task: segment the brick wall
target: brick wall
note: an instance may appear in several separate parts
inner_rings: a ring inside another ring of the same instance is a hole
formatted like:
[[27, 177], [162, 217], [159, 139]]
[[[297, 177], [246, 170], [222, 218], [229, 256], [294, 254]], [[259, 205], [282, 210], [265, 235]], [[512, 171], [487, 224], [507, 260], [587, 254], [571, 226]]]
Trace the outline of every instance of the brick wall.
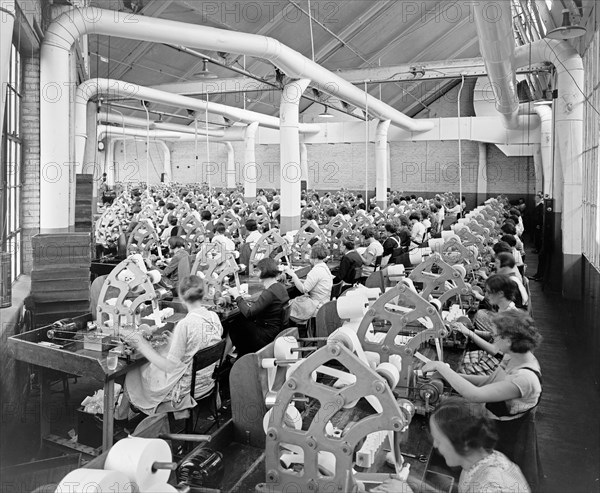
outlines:
[[23, 273], [29, 274], [32, 267], [32, 256], [31, 237], [39, 232], [40, 218], [40, 111], [39, 53], [34, 53], [29, 56], [22, 56], [23, 68], [23, 90], [21, 112], [21, 128], [23, 144], [22, 153], [22, 196], [21, 221], [23, 229]]

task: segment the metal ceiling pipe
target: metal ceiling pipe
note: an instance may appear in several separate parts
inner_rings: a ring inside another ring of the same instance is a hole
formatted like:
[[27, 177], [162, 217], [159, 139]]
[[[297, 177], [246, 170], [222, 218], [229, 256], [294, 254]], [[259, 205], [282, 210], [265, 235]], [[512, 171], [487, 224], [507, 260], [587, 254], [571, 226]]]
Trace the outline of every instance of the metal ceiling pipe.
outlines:
[[473, 3], [474, 19], [479, 39], [480, 49], [496, 101], [496, 108], [504, 118], [504, 123], [507, 128], [514, 129], [519, 128], [519, 120], [518, 113], [519, 105], [514, 59], [515, 44], [513, 35], [511, 6], [510, 2], [482, 1]]
[[[518, 47], [515, 52], [515, 65], [518, 69], [531, 63], [548, 62], [554, 65], [556, 72], [556, 85], [558, 96], [553, 105], [554, 115], [553, 154], [557, 164], [562, 171], [563, 183], [554, 182], [552, 190], [556, 212], [561, 213], [562, 247], [563, 257], [562, 288], [564, 296], [569, 299], [581, 299], [580, 266], [582, 249], [583, 219], [582, 189], [584, 104], [585, 100], [581, 90], [584, 86], [584, 72], [583, 61], [577, 52], [568, 42], [546, 38], [530, 44]], [[555, 178], [561, 173], [554, 173]]]
[[[88, 80], [79, 85], [75, 98], [75, 160], [77, 173], [82, 168], [82, 164], [87, 136], [85, 118], [88, 101], [99, 96], [123, 97], [145, 101], [166, 104], [197, 111], [204, 113], [206, 111], [221, 115], [233, 121], [248, 123], [257, 122], [261, 125], [271, 128], [278, 129], [280, 124], [279, 118], [255, 112], [204, 101], [189, 97], [157, 90], [122, 81], [98, 78]], [[300, 124], [301, 132], [312, 133], [317, 133], [321, 130], [319, 124]], [[221, 130], [215, 130], [215, 137]]]
[[432, 129], [432, 123], [424, 120], [414, 120], [375, 98], [273, 38], [253, 34], [249, 34], [108, 10], [88, 7], [68, 10], [55, 19], [47, 29], [40, 53], [40, 83], [41, 167], [40, 194], [41, 206], [40, 225], [42, 229], [60, 229], [69, 226], [69, 196], [70, 192], [69, 173], [64, 173], [56, 180], [44, 180], [44, 169], [50, 165], [56, 166], [60, 172], [63, 166], [71, 167], [69, 126], [55, 122], [69, 122], [69, 88], [71, 83], [70, 56], [72, 46], [81, 35], [98, 34], [159, 43], [184, 44], [190, 47], [252, 56], [268, 60], [290, 77], [296, 79], [308, 78], [318, 85], [320, 90], [360, 108], [368, 106], [370, 116], [381, 119], [390, 119], [393, 124], [414, 132], [426, 131]]
[[388, 133], [390, 125], [390, 120], [378, 121], [376, 132], [375, 151], [376, 179], [376, 205], [385, 211], [387, 207], [387, 190], [389, 185], [388, 166], [389, 155], [388, 148]]

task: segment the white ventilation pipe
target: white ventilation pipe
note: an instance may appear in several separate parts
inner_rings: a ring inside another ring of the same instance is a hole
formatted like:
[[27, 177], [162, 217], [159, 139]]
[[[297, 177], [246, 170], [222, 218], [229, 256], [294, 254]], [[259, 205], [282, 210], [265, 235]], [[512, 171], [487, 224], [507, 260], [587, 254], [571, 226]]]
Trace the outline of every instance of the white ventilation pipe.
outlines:
[[[3, 0], [0, 9], [0, 88], [2, 89], [0, 92], [0, 136], [4, 131], [4, 118], [5, 104], [7, 92], [6, 88], [8, 82], [13, 31], [15, 17], [14, 14], [15, 9], [14, 4], [14, 0]], [[0, 142], [0, 154], [2, 150], [1, 146], [3, 142]]]
[[[153, 89], [121, 81], [102, 78], [98, 79], [90, 79], [79, 85], [75, 98], [75, 157], [76, 167], [79, 171], [82, 162], [87, 134], [85, 123], [87, 104], [89, 100], [99, 96], [122, 97], [171, 105], [183, 108], [204, 112], [208, 109], [209, 113], [219, 114], [234, 121], [241, 121], [247, 123], [257, 122], [261, 125], [275, 129], [279, 128], [279, 118], [259, 113], [210, 102]], [[301, 131], [308, 133], [317, 133], [321, 130], [319, 124], [301, 124]]]
[[151, 139], [164, 139], [179, 140], [182, 135], [175, 132], [160, 131], [154, 130], [147, 131], [146, 129], [140, 128], [130, 128], [126, 127], [125, 129], [117, 127], [104, 125], [98, 125], [97, 130], [97, 136], [98, 142], [108, 136], [124, 136], [144, 138], [148, 137]]
[[518, 116], [519, 103], [516, 84], [516, 74], [514, 64], [514, 55], [515, 45], [512, 24], [511, 2], [482, 1], [473, 3], [474, 18], [479, 40], [480, 49], [496, 101], [496, 109], [503, 115], [506, 128], [514, 129], [519, 127], [520, 120]]
[[[147, 127], [147, 119], [129, 116], [123, 116], [115, 113], [111, 113], [108, 109], [102, 109], [97, 116], [98, 123], [108, 123], [138, 127]], [[156, 122], [150, 121], [150, 128], [153, 130], [162, 130], [183, 133], [196, 134], [194, 126], [192, 126], [162, 122]], [[224, 137], [227, 129], [208, 129], [208, 135], [214, 137]], [[198, 135], [206, 136], [206, 129], [198, 128]], [[243, 140], [243, 133], [239, 130], [238, 140]], [[243, 130], [244, 127], [230, 127], [233, 129], [239, 128]], [[230, 135], [229, 138], [232, 140], [237, 140]]]
[[259, 178], [259, 170], [256, 161], [255, 150], [256, 134], [259, 126], [258, 122], [253, 122], [246, 127], [244, 143], [244, 160], [241, 171], [241, 179], [243, 180], [244, 188], [244, 199], [249, 203], [253, 202], [256, 197], [257, 182]]
[[281, 126], [280, 131], [280, 180], [281, 196], [286, 199], [281, 202], [280, 221], [280, 228], [283, 233], [300, 228], [301, 198], [301, 177], [299, 123], [299, 104], [303, 93], [310, 83], [310, 79], [298, 79], [290, 82], [285, 86], [281, 96], [280, 109]]
[[390, 119], [393, 124], [415, 132], [426, 131], [432, 129], [432, 123], [424, 120], [414, 120], [375, 98], [273, 38], [237, 32], [108, 10], [87, 7], [67, 11], [54, 20], [46, 31], [40, 54], [40, 67], [41, 179], [40, 184], [41, 214], [40, 221], [42, 229], [53, 229], [69, 227], [68, 198], [70, 190], [68, 176], [62, 176], [53, 183], [44, 179], [44, 169], [51, 165], [61, 170], [63, 166], [71, 166], [69, 126], [54, 123], [69, 121], [69, 88], [71, 84], [70, 58], [72, 46], [80, 36], [88, 34], [105, 35], [158, 43], [181, 44], [194, 48], [245, 55], [267, 59], [291, 78], [310, 78], [322, 91], [360, 108], [368, 104], [370, 114], [375, 118]]
[[[563, 263], [562, 287], [564, 296], [570, 299], [579, 299], [581, 295], [581, 282], [580, 284], [583, 223], [582, 190], [583, 119], [585, 98], [582, 92], [585, 83], [583, 63], [579, 54], [568, 42], [546, 38], [518, 48], [515, 52], [515, 68], [527, 67], [530, 63], [550, 62], [554, 65], [556, 72], [556, 85], [558, 96], [553, 105], [554, 113], [553, 153], [556, 165], [562, 172], [563, 180], [562, 187], [556, 184], [552, 191], [555, 202], [555, 212], [562, 212], [561, 220]], [[560, 176], [557, 171], [554, 176]]]
[[105, 155], [104, 165], [103, 172], [106, 173], [106, 182], [108, 186], [113, 187], [115, 183], [115, 174], [116, 164], [115, 155], [116, 141], [125, 139], [120, 139], [112, 138], [108, 140]]
[[537, 144], [538, 145], [534, 145], [533, 162], [534, 166], [535, 178], [535, 187], [536, 193], [543, 192], [544, 188], [544, 180], [546, 176], [544, 172], [543, 167], [541, 152], [541, 145]]
[[[552, 185], [553, 155], [552, 117], [552, 108], [546, 105], [534, 105], [532, 109], [540, 118], [540, 146], [539, 146], [541, 170], [541, 178], [542, 190], [544, 194], [553, 195]], [[536, 183], [538, 183], [537, 176], [537, 168], [536, 171]], [[536, 191], [540, 191], [539, 187]]]
[[236, 180], [235, 157], [234, 148], [230, 142], [225, 142], [227, 153], [226, 176], [226, 185], [227, 189], [232, 190], [236, 188]]
[[376, 204], [384, 211], [387, 207], [387, 190], [389, 181], [388, 170], [388, 162], [389, 158], [388, 151], [388, 133], [390, 125], [390, 120], [384, 120], [378, 122], [376, 130], [375, 155], [376, 175]]

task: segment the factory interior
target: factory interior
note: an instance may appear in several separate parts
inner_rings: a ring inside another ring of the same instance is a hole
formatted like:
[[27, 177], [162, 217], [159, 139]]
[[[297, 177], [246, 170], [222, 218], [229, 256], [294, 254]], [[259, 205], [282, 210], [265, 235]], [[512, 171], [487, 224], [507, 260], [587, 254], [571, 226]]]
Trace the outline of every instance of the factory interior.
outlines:
[[10, 493], [164, 493], [484, 492], [600, 493], [600, 71], [600, 1], [591, 0], [0, 0], [1, 141], [0, 146], [0, 491]]

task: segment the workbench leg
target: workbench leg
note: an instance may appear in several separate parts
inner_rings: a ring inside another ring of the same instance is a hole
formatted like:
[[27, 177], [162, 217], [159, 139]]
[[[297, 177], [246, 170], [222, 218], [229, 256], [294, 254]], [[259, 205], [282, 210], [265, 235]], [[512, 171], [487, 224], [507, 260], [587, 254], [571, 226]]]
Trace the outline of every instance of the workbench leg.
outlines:
[[109, 450], [113, 443], [114, 421], [114, 380], [105, 381], [104, 388], [104, 405], [103, 428], [103, 441], [102, 443], [103, 453]]
[[52, 414], [52, 410], [45, 407], [46, 400], [49, 406], [51, 402], [50, 396], [51, 394], [50, 384], [47, 372], [43, 368], [39, 367], [37, 368], [40, 390], [40, 451], [44, 444], [44, 438], [50, 434], [50, 417]]

